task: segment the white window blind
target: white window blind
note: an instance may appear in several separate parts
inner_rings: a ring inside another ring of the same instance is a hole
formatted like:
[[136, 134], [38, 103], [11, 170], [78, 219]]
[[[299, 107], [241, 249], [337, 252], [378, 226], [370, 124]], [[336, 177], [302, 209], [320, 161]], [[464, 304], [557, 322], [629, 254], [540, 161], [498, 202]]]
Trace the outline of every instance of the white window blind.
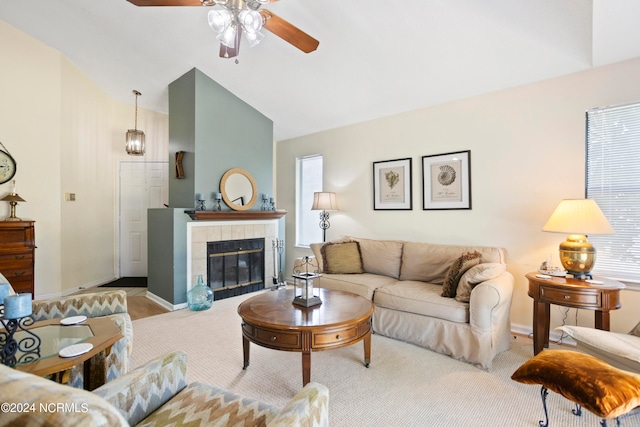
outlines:
[[593, 109], [587, 112], [586, 197], [596, 201], [616, 231], [615, 235], [590, 235], [589, 239], [597, 250], [597, 256], [594, 271], [597, 275], [630, 282], [640, 283], [640, 103], [628, 105]]
[[301, 246], [309, 246], [311, 243], [322, 242], [322, 230], [319, 226], [319, 212], [310, 210], [313, 204], [314, 192], [318, 192], [322, 191], [323, 185], [323, 159], [322, 155], [315, 155], [297, 159], [296, 170], [296, 245]]

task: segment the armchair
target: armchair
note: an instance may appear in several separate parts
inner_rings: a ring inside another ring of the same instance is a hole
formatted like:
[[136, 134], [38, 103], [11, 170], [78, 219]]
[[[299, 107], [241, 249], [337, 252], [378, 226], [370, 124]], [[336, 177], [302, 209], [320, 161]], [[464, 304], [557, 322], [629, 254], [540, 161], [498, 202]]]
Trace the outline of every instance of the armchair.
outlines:
[[577, 342], [577, 347], [587, 353], [600, 359], [617, 368], [638, 373], [640, 373], [640, 323], [638, 323], [628, 334], [607, 331], [585, 327], [567, 325], [556, 328], [563, 331], [568, 334], [571, 338]]
[[[197, 382], [187, 385], [187, 355], [181, 351], [174, 351], [156, 358], [134, 370], [90, 392], [56, 384], [41, 378], [0, 365], [0, 402], [32, 407], [34, 411], [6, 412], [0, 419], [0, 427], [17, 425], [30, 426], [57, 425], [110, 426], [208, 426], [245, 425], [274, 427], [297, 426], [328, 426], [328, 414], [329, 392], [325, 386], [313, 382], [308, 384], [290, 400], [284, 408], [280, 409], [253, 399], [240, 396], [230, 391]], [[39, 408], [63, 407], [68, 409], [48, 411]]]
[[[113, 345], [109, 354], [105, 356], [104, 352], [95, 356], [91, 365], [97, 370], [91, 374], [91, 379], [95, 378], [98, 385], [103, 384], [116, 378], [129, 371], [129, 363], [132, 350], [133, 330], [131, 319], [127, 311], [127, 299], [126, 292], [121, 290], [113, 290], [111, 291], [74, 295], [60, 298], [41, 300], [34, 300], [32, 304], [34, 320], [38, 321], [82, 315], [93, 318], [105, 316], [111, 318], [116, 325], [121, 331], [124, 337]], [[68, 385], [78, 388], [83, 388], [83, 368], [81, 364], [72, 368], [68, 380]], [[7, 279], [0, 272], [0, 283], [8, 283]], [[10, 294], [15, 293], [10, 285]], [[97, 386], [92, 384], [91, 389]]]

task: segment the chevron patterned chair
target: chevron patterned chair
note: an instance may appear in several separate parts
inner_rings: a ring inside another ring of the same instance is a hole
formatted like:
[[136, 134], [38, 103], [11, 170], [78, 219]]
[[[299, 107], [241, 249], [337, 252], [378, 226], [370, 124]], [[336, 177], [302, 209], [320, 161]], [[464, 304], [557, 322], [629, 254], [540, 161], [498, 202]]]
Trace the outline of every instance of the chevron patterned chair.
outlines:
[[[34, 321], [39, 321], [83, 315], [91, 318], [100, 317], [110, 317], [124, 336], [112, 346], [109, 355], [102, 352], [94, 357], [91, 364], [94, 370], [91, 374], [92, 381], [91, 390], [128, 372], [133, 342], [133, 329], [131, 319], [127, 311], [127, 299], [126, 292], [122, 290], [109, 290], [111, 291], [74, 295], [60, 298], [37, 300], [32, 301]], [[78, 364], [72, 368], [66, 381], [68, 385], [78, 388], [83, 388], [84, 383], [83, 366]], [[0, 283], [9, 283], [4, 276], [0, 273]], [[10, 294], [14, 293], [11, 288]]]
[[[90, 385], [90, 389], [114, 379], [128, 372], [133, 342], [133, 329], [131, 319], [127, 311], [127, 296], [124, 290], [113, 290], [109, 291], [75, 295], [56, 299], [38, 300], [33, 300], [33, 315], [37, 321], [83, 315], [91, 318], [100, 317], [109, 317], [122, 332], [123, 337], [112, 346], [109, 356], [102, 352], [95, 356], [91, 365], [97, 370], [91, 374], [92, 381], [96, 379], [95, 383]], [[68, 385], [79, 388], [83, 388], [83, 365], [78, 365], [71, 369]]]
[[[122, 376], [90, 392], [54, 383], [46, 379], [22, 372], [0, 365], [0, 403], [35, 409], [21, 412], [6, 411], [0, 418], [0, 427], [20, 425], [25, 427], [36, 426], [133, 426], [158, 427], [162, 426], [183, 427], [225, 426], [280, 427], [291, 426], [322, 427], [328, 426], [329, 391], [325, 386], [312, 382], [308, 384], [300, 391], [281, 409], [207, 384], [196, 382], [187, 385], [187, 354], [181, 351], [174, 351], [158, 357]], [[56, 410], [42, 410], [41, 408], [65, 408]]]

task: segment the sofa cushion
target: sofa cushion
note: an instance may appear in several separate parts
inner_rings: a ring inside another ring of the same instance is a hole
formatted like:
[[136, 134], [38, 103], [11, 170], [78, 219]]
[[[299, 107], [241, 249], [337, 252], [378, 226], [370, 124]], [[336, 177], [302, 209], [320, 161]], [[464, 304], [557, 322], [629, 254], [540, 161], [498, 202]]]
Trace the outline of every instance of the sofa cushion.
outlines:
[[323, 272], [331, 274], [359, 274], [364, 272], [362, 266], [362, 261], [358, 242], [353, 241], [342, 243], [329, 243], [324, 245], [321, 250], [323, 261]]
[[186, 387], [165, 404], [136, 426], [146, 427], [171, 425], [176, 427], [198, 425], [225, 425], [234, 426], [241, 425], [261, 427], [265, 426], [278, 415], [279, 409], [252, 399], [243, 397], [232, 392], [199, 382], [195, 382]]
[[441, 296], [442, 287], [440, 285], [424, 283], [417, 281], [399, 281], [384, 285], [374, 291], [374, 302], [376, 306], [428, 316], [459, 323], [469, 323], [469, 305], [459, 302], [452, 298], [446, 298]]
[[451, 265], [445, 276], [441, 296], [452, 298], [456, 296], [456, 292], [459, 280], [465, 272], [479, 263], [479, 259], [482, 255], [478, 252], [471, 252], [464, 254], [455, 260]]
[[341, 243], [353, 241], [350, 237], [342, 236], [329, 242], [315, 243], [310, 244], [310, 248], [318, 263], [319, 271], [317, 272], [322, 273], [323, 271], [323, 266], [324, 262], [322, 252], [322, 248], [325, 244], [330, 243]]
[[373, 300], [374, 291], [381, 286], [391, 283], [395, 283], [396, 279], [385, 276], [366, 273], [361, 274], [347, 274], [343, 275], [337, 274], [323, 274], [321, 278], [316, 282], [318, 287], [337, 290], [354, 293], [370, 300]]
[[446, 245], [410, 242], [404, 242], [403, 247], [400, 275], [400, 280], [416, 280], [436, 284], [442, 284], [449, 267], [461, 254], [469, 252], [477, 251], [483, 255], [480, 259], [480, 263], [494, 262], [505, 263], [504, 249], [492, 247]]
[[463, 274], [459, 281], [455, 297], [458, 302], [469, 302], [472, 289], [479, 283], [498, 277], [501, 274], [506, 271], [506, 264], [494, 263], [482, 263], [471, 268]]
[[625, 370], [636, 372], [640, 372], [640, 340], [637, 336], [630, 334], [618, 333], [587, 327], [568, 325], [564, 325], [555, 329], [566, 333], [577, 342], [578, 348], [612, 365]]
[[362, 264], [364, 272], [382, 275], [398, 279], [400, 274], [400, 269], [403, 243], [399, 241], [366, 239], [362, 238], [352, 238], [359, 243], [362, 260]]

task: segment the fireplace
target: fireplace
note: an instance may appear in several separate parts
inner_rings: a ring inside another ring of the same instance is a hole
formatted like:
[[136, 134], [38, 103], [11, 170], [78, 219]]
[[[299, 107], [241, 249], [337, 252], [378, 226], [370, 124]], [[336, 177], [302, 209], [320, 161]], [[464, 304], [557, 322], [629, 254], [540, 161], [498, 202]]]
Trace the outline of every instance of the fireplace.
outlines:
[[265, 238], [253, 238], [249, 239], [229, 240], [207, 242], [207, 282], [214, 292], [214, 300], [218, 300], [257, 291], [265, 288], [265, 274], [264, 270], [265, 262]]

